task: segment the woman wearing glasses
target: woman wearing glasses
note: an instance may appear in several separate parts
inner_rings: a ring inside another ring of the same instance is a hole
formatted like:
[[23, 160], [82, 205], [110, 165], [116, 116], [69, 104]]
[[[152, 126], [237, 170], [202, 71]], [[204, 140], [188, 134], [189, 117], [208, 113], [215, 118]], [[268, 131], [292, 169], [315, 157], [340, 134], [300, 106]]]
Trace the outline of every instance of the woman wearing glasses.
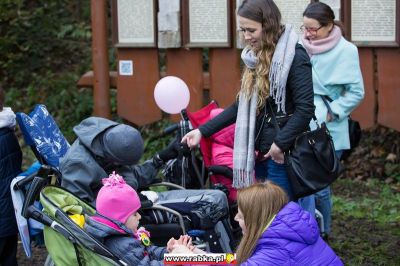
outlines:
[[[312, 68], [312, 73], [314, 93], [314, 103], [316, 107], [315, 113], [319, 122], [326, 122], [327, 126], [330, 131], [335, 147], [336, 153], [340, 157], [343, 151], [350, 148], [348, 129], [348, 117], [352, 110], [356, 108], [364, 97], [364, 89], [362, 76], [360, 68], [357, 47], [343, 38], [341, 26], [335, 20], [334, 11], [327, 5], [320, 2], [316, 2], [308, 5], [303, 14], [303, 21], [304, 25], [300, 28], [303, 30], [302, 43], [310, 57]], [[322, 212], [324, 219], [324, 230], [323, 234], [326, 238], [330, 232], [332, 203], [331, 198], [331, 189], [329, 187], [319, 192], [300, 200], [302, 207], [314, 213], [315, 207]]]

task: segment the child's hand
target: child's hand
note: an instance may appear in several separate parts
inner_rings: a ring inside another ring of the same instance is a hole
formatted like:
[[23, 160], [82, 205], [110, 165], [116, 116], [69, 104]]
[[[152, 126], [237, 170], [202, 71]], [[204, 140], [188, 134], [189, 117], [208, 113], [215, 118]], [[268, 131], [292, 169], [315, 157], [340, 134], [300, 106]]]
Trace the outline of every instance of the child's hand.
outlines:
[[206, 252], [196, 247], [192, 244], [192, 240], [190, 236], [186, 235], [181, 235], [179, 239], [177, 240], [173, 238], [170, 239], [167, 244], [167, 251], [170, 253], [190, 253], [201, 254], [205, 254]]
[[173, 249], [174, 245], [177, 245], [178, 243], [178, 241], [176, 239], [172, 238], [167, 242], [167, 249], [168, 253], [172, 253], [171, 252]]
[[170, 239], [167, 243], [167, 251], [170, 252], [172, 251], [174, 245], [181, 245], [189, 247], [192, 246], [192, 241], [190, 236], [186, 235], [181, 235], [179, 239], [177, 240], [173, 238]]
[[197, 254], [206, 254], [206, 252], [205, 251], [198, 248], [194, 246], [193, 245], [191, 249], [192, 253]]
[[170, 253], [188, 254], [192, 254], [194, 252], [191, 249], [184, 245], [179, 244], [175, 244], [177, 245], [174, 245]]
[[190, 236], [186, 235], [181, 235], [179, 239], [177, 240], [177, 244], [183, 245], [188, 247], [192, 245], [192, 240]]

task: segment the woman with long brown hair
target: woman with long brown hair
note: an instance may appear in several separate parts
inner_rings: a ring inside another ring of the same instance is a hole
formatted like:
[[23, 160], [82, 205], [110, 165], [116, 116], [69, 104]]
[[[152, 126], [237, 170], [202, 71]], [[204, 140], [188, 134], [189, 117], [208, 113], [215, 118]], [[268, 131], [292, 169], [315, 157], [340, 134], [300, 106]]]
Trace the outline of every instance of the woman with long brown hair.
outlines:
[[[289, 199], [294, 200], [284, 164], [284, 152], [288, 151], [297, 135], [308, 129], [309, 122], [314, 112], [311, 67], [307, 53], [302, 46], [298, 44], [298, 37], [291, 25], [281, 25], [281, 14], [273, 0], [244, 0], [238, 8], [237, 17], [242, 36], [246, 45], [242, 52], [241, 56], [245, 65], [242, 76], [241, 88], [235, 102], [216, 117], [183, 137], [182, 142], [186, 142], [190, 148], [198, 145], [202, 136], [208, 137], [236, 121], [234, 147], [233, 187], [238, 188], [247, 187], [254, 182], [254, 170], [257, 179], [266, 180], [271, 180], [282, 187], [287, 192]], [[275, 114], [281, 129], [278, 133], [271, 120], [271, 108]], [[259, 156], [255, 158], [255, 150]]]
[[236, 251], [237, 265], [343, 265], [339, 257], [336, 256], [334, 252], [323, 240], [320, 236], [317, 223], [310, 213], [303, 210], [297, 203], [289, 202], [286, 193], [278, 186], [269, 181], [263, 183], [259, 183], [243, 189], [238, 190], [237, 198], [238, 208], [238, 214], [234, 217], [242, 229], [243, 237]]

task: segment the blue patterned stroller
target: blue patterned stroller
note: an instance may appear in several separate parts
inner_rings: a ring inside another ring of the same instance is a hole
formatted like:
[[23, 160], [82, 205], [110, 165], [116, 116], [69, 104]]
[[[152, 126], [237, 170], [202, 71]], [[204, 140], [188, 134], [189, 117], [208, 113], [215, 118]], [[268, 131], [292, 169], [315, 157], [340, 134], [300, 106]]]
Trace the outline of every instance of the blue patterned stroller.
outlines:
[[54, 168], [58, 169], [59, 165], [59, 159], [63, 157], [67, 151], [70, 145], [63, 135], [52, 116], [49, 113], [45, 105], [41, 104], [37, 104], [29, 115], [19, 112], [16, 114], [16, 118], [24, 137], [25, 143], [30, 146], [34, 154], [41, 164], [48, 165]]
[[61, 132], [53, 118], [49, 113], [43, 104], [37, 104], [29, 115], [19, 112], [15, 115], [24, 138], [25, 143], [30, 146], [38, 161], [31, 166], [26, 173], [15, 178], [11, 184], [11, 194], [13, 198], [13, 202], [20, 234], [24, 249], [27, 256], [31, 258], [31, 250], [30, 243], [32, 239], [30, 234], [34, 230], [36, 235], [41, 235], [40, 230], [44, 227], [35, 220], [31, 218], [41, 206], [38, 200], [30, 204], [26, 205], [25, 199], [29, 192], [30, 188], [30, 183], [35, 179], [31, 175], [39, 169], [41, 165], [46, 165], [53, 169], [53, 175], [52, 182], [54, 185], [61, 176], [58, 170], [59, 160], [66, 152], [70, 145]]

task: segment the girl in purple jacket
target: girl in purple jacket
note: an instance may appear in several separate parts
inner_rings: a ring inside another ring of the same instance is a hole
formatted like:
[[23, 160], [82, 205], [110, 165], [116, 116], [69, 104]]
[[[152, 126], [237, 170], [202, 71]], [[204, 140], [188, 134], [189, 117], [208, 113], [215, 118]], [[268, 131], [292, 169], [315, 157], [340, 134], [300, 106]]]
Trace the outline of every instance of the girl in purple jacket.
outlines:
[[237, 192], [238, 213], [235, 217], [241, 228], [243, 233], [243, 237], [237, 249], [237, 265], [339, 265], [343, 265], [342, 261], [324, 241], [320, 236], [317, 222], [309, 213], [305, 211], [297, 204], [293, 202], [289, 202], [286, 194], [280, 187], [269, 181], [263, 183], [259, 183], [240, 190]]

